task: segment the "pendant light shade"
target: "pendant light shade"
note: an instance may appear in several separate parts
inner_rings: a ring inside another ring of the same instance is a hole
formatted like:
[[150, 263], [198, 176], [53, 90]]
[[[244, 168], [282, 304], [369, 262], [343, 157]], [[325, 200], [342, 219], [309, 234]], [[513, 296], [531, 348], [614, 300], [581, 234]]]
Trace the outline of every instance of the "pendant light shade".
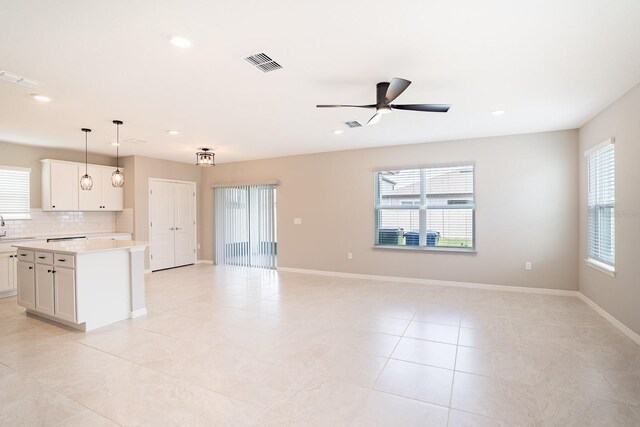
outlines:
[[116, 131], [117, 135], [116, 146], [117, 151], [116, 164], [116, 171], [114, 171], [111, 177], [111, 182], [113, 187], [123, 187], [124, 183], [124, 175], [119, 169], [119, 126], [123, 124], [123, 122], [119, 120], [113, 120], [113, 123], [116, 124]]
[[88, 133], [91, 132], [91, 129], [85, 128], [80, 129], [85, 133], [85, 174], [81, 177], [80, 182], [80, 186], [82, 190], [91, 190], [93, 185], [93, 181], [92, 177], [88, 175], [88, 166], [87, 162], [88, 150]]
[[211, 152], [209, 148], [202, 148], [201, 151], [196, 153], [197, 159], [196, 164], [197, 166], [208, 167], [215, 166], [215, 153]]

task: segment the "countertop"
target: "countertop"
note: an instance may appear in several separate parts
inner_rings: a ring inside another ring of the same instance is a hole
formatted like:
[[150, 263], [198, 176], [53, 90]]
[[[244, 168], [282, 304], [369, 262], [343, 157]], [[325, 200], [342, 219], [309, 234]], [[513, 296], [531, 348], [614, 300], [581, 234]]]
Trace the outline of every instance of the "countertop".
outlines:
[[26, 241], [41, 240], [45, 240], [51, 238], [60, 238], [74, 236], [84, 236], [90, 239], [97, 238], [113, 236], [121, 236], [126, 235], [130, 236], [132, 233], [124, 232], [111, 232], [89, 233], [76, 232], [76, 233], [53, 234], [39, 235], [30, 236], [8, 237], [4, 237], [0, 238], [0, 244], [5, 243], [10, 243]]
[[80, 254], [105, 251], [127, 249], [137, 247], [144, 247], [149, 246], [149, 242], [143, 241], [119, 240], [79, 240], [75, 241], [51, 242], [31, 242], [27, 241], [17, 243], [11, 246], [21, 249], [62, 253], [75, 255]]

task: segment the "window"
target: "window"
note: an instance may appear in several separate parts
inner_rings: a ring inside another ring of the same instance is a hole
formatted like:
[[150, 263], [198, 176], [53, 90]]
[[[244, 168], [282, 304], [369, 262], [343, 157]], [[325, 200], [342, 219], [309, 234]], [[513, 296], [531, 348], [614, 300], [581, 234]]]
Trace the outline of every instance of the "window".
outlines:
[[474, 167], [471, 163], [463, 165], [430, 167], [410, 169], [375, 171], [375, 245], [380, 246], [400, 246], [417, 249], [454, 249], [469, 251], [475, 249], [474, 232], [475, 202], [474, 193]]
[[585, 153], [588, 171], [588, 193], [587, 197], [588, 211], [588, 229], [587, 244], [588, 260], [597, 267], [610, 271], [614, 271], [615, 259], [615, 164], [613, 139], [609, 139]]
[[0, 214], [6, 219], [21, 219], [30, 218], [30, 195], [29, 191], [30, 173], [30, 169], [24, 168], [4, 166], [0, 166]]

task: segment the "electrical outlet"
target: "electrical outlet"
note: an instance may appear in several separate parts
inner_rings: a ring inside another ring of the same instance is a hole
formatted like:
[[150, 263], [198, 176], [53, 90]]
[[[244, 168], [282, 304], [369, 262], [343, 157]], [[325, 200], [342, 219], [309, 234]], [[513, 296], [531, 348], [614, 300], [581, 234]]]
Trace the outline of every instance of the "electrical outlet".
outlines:
[[197, 244], [197, 249], [200, 250], [200, 244]]
[[348, 252], [347, 254], [347, 258], [348, 260], [352, 260], [353, 259], [353, 255], [352, 252]]
[[531, 261], [526, 261], [525, 264], [525, 270], [530, 271], [532, 270], [532, 265]]
[[297, 225], [301, 225], [302, 223], [302, 219], [300, 218], [294, 218], [294, 224]]

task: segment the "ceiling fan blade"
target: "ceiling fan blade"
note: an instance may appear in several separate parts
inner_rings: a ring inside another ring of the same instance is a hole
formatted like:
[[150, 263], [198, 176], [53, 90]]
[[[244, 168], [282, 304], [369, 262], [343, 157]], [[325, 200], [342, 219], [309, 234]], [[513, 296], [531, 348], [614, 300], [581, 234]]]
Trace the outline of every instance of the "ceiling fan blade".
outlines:
[[450, 109], [451, 105], [447, 104], [416, 104], [394, 105], [393, 104], [389, 106], [393, 109], [400, 110], [420, 111], [427, 112], [441, 112], [446, 113]]
[[411, 83], [412, 82], [401, 78], [396, 78], [394, 77], [390, 83], [385, 96], [385, 103], [388, 104], [395, 100], [398, 96], [404, 92]]
[[344, 107], [363, 108], [376, 108], [376, 105], [316, 105], [317, 108], [335, 108]]
[[365, 124], [368, 125], [372, 125], [377, 124], [381, 119], [383, 114], [377, 113], [375, 115], [371, 117], [371, 119]]

